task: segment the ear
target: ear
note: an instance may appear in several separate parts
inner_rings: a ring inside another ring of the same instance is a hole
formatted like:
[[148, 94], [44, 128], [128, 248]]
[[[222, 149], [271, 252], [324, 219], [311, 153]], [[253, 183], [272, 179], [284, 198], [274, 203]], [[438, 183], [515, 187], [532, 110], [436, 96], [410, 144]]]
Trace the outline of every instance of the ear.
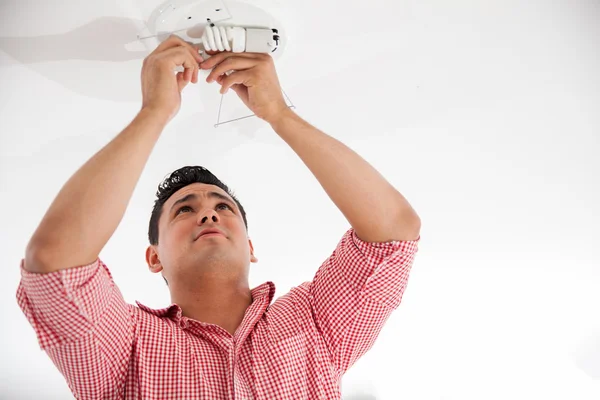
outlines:
[[251, 257], [250, 259], [251, 263], [257, 263], [258, 261], [258, 260], [254, 255], [254, 250], [253, 245], [251, 240], [249, 238], [248, 242], [249, 240], [250, 253]]
[[158, 257], [158, 253], [156, 251], [155, 247], [151, 245], [147, 248], [146, 255], [146, 259], [149, 269], [152, 273], [156, 273], [160, 272], [163, 268]]

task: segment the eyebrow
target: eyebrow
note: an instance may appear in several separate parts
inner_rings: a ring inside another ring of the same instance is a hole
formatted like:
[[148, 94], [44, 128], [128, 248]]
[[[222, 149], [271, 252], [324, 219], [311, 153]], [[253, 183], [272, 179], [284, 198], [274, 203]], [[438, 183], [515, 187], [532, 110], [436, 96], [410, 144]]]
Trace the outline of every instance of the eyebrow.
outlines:
[[[196, 201], [199, 197], [192, 193], [187, 195], [180, 199], [174, 202], [174, 203], [171, 208], [170, 212], [171, 214], [178, 204], [179, 204], [191, 201]], [[212, 191], [211, 191], [209, 192], [208, 193], [208, 197], [211, 198], [218, 198], [226, 202], [232, 206], [237, 210], [237, 208], [235, 204], [226, 196], [220, 193]]]

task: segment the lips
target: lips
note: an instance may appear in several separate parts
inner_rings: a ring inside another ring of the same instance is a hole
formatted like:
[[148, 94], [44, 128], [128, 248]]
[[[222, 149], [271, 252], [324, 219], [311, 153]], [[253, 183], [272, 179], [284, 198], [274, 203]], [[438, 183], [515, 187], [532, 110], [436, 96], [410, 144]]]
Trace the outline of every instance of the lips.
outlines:
[[204, 235], [209, 234], [219, 234], [224, 236], [222, 232], [221, 231], [217, 229], [212, 228], [210, 229], [206, 229], [200, 233], [196, 239], [197, 239]]
[[210, 232], [212, 233], [207, 233], [200, 236], [200, 237], [209, 236], [223, 236], [222, 234], [214, 232], [215, 233]]

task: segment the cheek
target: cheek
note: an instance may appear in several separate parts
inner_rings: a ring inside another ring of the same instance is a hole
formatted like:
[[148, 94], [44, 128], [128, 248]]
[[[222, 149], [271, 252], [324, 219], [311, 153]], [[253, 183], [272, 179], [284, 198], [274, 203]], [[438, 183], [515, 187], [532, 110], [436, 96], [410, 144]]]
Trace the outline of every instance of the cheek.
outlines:
[[172, 230], [172, 231], [168, 242], [171, 248], [177, 247], [188, 246], [192, 239], [191, 235], [192, 235], [191, 231], [182, 226]]
[[181, 226], [184, 224], [180, 224], [180, 226], [173, 226], [169, 231], [165, 232], [163, 244], [164, 250], [168, 251], [172, 251], [186, 244], [186, 241], [190, 241], [190, 233], [186, 231], [185, 227]]

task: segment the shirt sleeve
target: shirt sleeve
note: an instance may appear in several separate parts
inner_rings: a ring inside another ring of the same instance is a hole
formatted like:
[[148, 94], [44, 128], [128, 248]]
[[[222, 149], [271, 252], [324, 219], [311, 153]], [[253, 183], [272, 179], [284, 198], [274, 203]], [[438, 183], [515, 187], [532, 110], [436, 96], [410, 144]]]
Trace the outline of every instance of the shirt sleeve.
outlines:
[[344, 374], [354, 363], [372, 347], [384, 324], [394, 310], [400, 305], [407, 283], [420, 238], [412, 241], [394, 241], [382, 243], [365, 242], [358, 237], [354, 229], [350, 229], [345, 234], [330, 257], [320, 267], [309, 287], [309, 296], [315, 322], [332, 356], [334, 365], [340, 374]]
[[132, 309], [125, 302], [106, 265], [98, 258], [92, 264], [45, 273], [33, 273], [24, 269], [25, 259], [21, 260], [21, 279], [17, 291], [17, 302], [36, 333], [40, 348], [45, 351], [64, 377], [76, 398], [86, 399], [119, 398], [118, 393], [123, 389], [134, 336], [134, 317]]

